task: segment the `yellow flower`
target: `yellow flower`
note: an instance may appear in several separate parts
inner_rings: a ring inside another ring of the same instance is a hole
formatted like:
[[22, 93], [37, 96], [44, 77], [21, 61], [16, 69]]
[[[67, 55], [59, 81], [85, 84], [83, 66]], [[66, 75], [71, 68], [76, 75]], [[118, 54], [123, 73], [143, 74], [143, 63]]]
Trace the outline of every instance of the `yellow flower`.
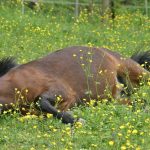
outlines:
[[82, 127], [82, 123], [80, 122], [76, 122], [75, 125], [76, 128], [81, 128]]
[[21, 117], [22, 118], [18, 118], [19, 121], [22, 122], [25, 120]]
[[25, 108], [23, 106], [22, 110], [25, 111]]
[[61, 141], [64, 142], [65, 141], [62, 137]]
[[76, 57], [78, 55], [74, 54], [73, 53], [73, 57]]
[[30, 115], [30, 112], [27, 112], [26, 115]]
[[142, 96], [146, 96], [146, 95], [145, 91], [143, 94], [142, 92]]
[[51, 142], [51, 144], [55, 146], [56, 144], [56, 142]]
[[130, 141], [128, 140], [127, 139], [126, 145], [129, 146], [131, 145]]
[[38, 135], [37, 134], [37, 138], [40, 138], [42, 136]]
[[3, 114], [7, 114], [7, 111], [4, 111]]
[[91, 144], [92, 147], [97, 147], [97, 145], [95, 144]]
[[54, 116], [52, 114], [48, 113], [47, 114], [47, 118], [52, 118]]
[[143, 135], [144, 133], [145, 132], [140, 132], [140, 135]]
[[135, 150], [142, 150], [140, 149], [142, 148], [139, 147], [135, 148]]
[[17, 94], [20, 94], [22, 92], [18, 91], [17, 90]]
[[11, 103], [9, 104], [13, 106], [15, 104]]
[[147, 83], [150, 87], [150, 81], [149, 81]]
[[122, 145], [124, 146], [121, 146], [121, 150], [126, 150], [126, 146]]
[[38, 126], [33, 126], [34, 129], [38, 128], [36, 127]]
[[121, 128], [119, 129], [124, 129], [126, 127], [123, 125], [119, 127]]
[[138, 132], [135, 128], [132, 132], [132, 134], [137, 134]]
[[118, 133], [118, 137], [119, 135], [121, 138], [122, 134], [123, 133]]
[[28, 93], [28, 89], [26, 89], [25, 92]]
[[54, 128], [53, 131], [54, 132], [56, 132], [58, 130]]
[[24, 99], [24, 96], [21, 96], [21, 99]]
[[100, 70], [99, 73], [100, 75], [102, 72], [102, 70]]
[[114, 145], [114, 141], [109, 141], [109, 145], [112, 146]]
[[72, 129], [70, 127], [65, 127], [67, 128], [64, 130], [69, 131]]
[[132, 131], [131, 130], [127, 130], [127, 133], [130, 134], [131, 134]]

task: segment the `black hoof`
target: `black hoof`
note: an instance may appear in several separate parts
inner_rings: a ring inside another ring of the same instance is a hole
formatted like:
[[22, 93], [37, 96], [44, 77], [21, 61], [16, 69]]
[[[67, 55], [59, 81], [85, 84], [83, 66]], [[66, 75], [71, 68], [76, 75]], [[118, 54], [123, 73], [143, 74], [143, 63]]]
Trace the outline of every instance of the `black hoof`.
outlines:
[[72, 115], [66, 112], [62, 112], [61, 115], [62, 123], [69, 124], [67, 123], [74, 124], [75, 120], [72, 116]]

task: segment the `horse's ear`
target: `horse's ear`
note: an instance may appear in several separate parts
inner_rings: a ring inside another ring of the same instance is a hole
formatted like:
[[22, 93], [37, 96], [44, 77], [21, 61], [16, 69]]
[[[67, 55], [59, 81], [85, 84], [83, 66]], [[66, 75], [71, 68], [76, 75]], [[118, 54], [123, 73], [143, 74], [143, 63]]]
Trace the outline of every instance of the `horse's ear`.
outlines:
[[0, 77], [7, 73], [8, 71], [17, 66], [17, 64], [14, 57], [6, 57], [8, 58], [4, 58], [0, 59]]

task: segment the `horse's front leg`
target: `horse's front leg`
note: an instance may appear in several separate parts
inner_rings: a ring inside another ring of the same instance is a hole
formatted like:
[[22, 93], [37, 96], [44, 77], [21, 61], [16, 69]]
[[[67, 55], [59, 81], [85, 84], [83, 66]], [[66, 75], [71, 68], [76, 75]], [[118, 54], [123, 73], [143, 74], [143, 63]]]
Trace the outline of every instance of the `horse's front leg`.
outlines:
[[54, 117], [58, 119], [61, 119], [63, 123], [68, 124], [66, 123], [70, 123], [73, 124], [75, 121], [75, 119], [71, 116], [72, 115], [67, 112], [59, 112], [51, 103], [48, 98], [44, 97], [40, 97], [42, 98], [39, 100], [40, 109], [44, 112], [48, 113], [53, 114]]

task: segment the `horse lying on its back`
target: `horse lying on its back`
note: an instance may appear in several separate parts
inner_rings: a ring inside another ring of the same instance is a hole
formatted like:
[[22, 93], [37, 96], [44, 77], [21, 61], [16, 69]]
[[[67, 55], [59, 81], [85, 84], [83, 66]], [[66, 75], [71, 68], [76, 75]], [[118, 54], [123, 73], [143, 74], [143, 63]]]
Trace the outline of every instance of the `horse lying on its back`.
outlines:
[[[62, 123], [74, 123], [74, 119], [71, 115], [66, 112], [67, 110], [75, 105], [75, 103], [80, 104], [84, 103], [83, 98], [85, 98], [86, 102], [99, 97], [101, 99], [108, 98], [107, 91], [111, 92], [112, 97], [120, 100], [123, 94], [130, 95], [134, 89], [134, 87], [139, 87], [141, 78], [144, 74], [147, 79], [150, 77], [150, 73], [139, 65], [137, 62], [142, 63], [146, 61], [148, 65], [150, 61], [150, 52], [141, 53], [132, 57], [132, 59], [129, 58], [123, 59], [120, 54], [103, 48], [96, 48], [77, 46], [73, 47], [65, 48], [57, 51], [46, 56], [40, 59], [32, 61], [28, 63], [22, 65], [18, 65], [13, 62], [11, 65], [11, 59], [7, 59], [0, 61], [0, 103], [4, 106], [0, 109], [4, 110], [11, 107], [11, 103], [18, 104], [21, 106], [24, 105], [24, 101], [27, 101], [29, 103], [36, 102], [40, 98], [39, 102], [40, 108], [43, 112], [51, 113], [55, 117], [59, 119], [62, 118]], [[55, 109], [56, 98], [60, 94], [62, 98]], [[21, 96], [16, 98], [15, 87], [21, 92]], [[126, 92], [120, 84], [124, 84], [127, 88]], [[30, 92], [26, 93], [26, 88]], [[6, 63], [9, 62], [9, 65]], [[7, 107], [4, 105], [7, 104]], [[135, 59], [136, 61], [132, 60]]]

